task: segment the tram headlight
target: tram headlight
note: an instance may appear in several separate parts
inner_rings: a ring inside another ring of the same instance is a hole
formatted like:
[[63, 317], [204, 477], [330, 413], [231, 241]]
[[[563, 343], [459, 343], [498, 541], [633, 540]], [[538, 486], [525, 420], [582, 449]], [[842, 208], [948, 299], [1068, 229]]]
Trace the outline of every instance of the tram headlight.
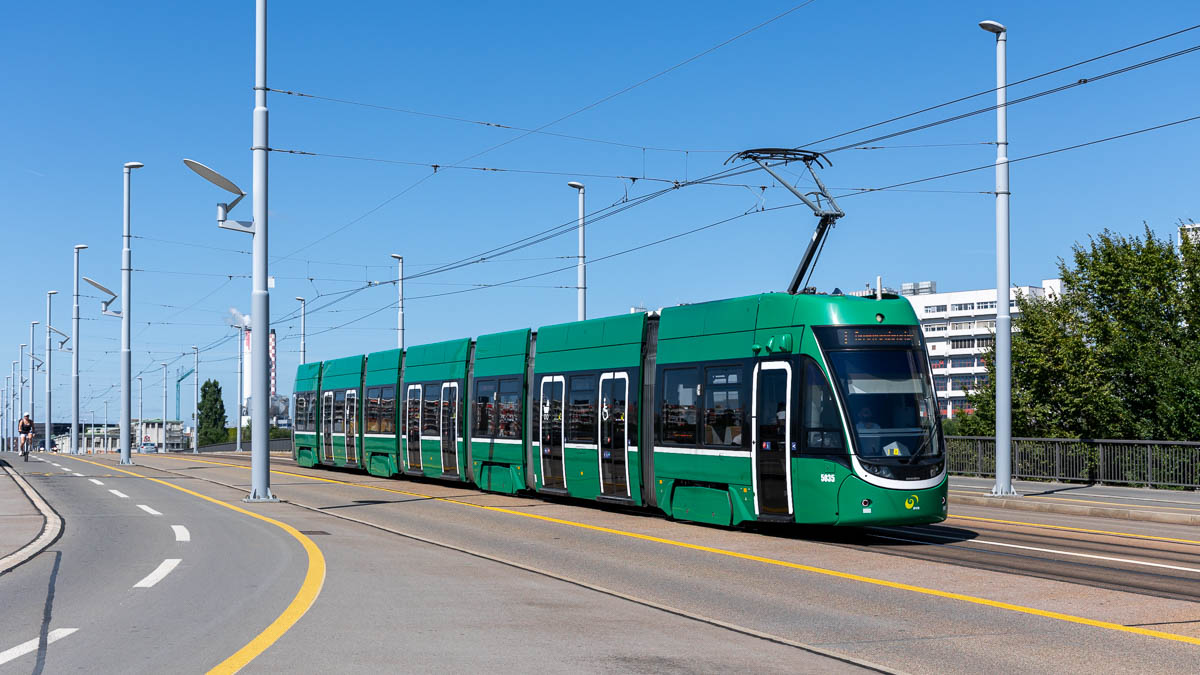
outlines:
[[942, 472], [943, 466], [943, 462], [938, 462], [938, 463], [931, 465], [929, 469], [929, 477], [933, 478], [937, 476]]
[[888, 466], [863, 462], [862, 465], [868, 472], [883, 478], [890, 479], [894, 479], [894, 474]]

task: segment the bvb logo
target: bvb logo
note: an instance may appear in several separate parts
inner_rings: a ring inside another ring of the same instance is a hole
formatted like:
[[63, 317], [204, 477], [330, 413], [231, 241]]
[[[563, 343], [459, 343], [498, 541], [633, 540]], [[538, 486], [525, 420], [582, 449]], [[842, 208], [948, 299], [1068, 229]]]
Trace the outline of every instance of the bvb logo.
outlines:
[[904, 504], [907, 510], [912, 510], [916, 506], [919, 501], [919, 497], [914, 494], [905, 500]]

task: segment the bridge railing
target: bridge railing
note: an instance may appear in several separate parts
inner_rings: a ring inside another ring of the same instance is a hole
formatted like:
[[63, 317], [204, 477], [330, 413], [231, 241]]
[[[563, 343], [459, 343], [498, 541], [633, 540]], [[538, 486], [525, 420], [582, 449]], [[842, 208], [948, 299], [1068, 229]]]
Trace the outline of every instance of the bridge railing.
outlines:
[[[1092, 439], [1012, 438], [1013, 478], [1160, 487], [1200, 488], [1200, 442], [1192, 442]], [[947, 436], [949, 471], [954, 474], [995, 476], [995, 441], [993, 437]]]
[[[200, 453], [219, 453], [232, 452], [236, 451], [236, 441], [216, 444], [206, 445], [202, 445], [198, 448]], [[292, 453], [292, 439], [290, 438], [283, 438], [269, 439], [269, 452], [274, 453]], [[249, 453], [251, 445], [250, 439], [245, 439], [242, 444], [244, 452]], [[190, 452], [190, 450], [182, 450], [181, 452], [185, 453]]]

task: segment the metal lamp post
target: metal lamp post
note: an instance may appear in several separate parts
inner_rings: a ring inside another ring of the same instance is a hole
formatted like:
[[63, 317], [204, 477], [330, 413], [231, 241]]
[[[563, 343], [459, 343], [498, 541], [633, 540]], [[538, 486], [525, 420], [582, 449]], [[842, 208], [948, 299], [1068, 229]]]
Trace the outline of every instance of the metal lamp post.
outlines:
[[[37, 321], [30, 321], [29, 361], [29, 411], [31, 420], [36, 422], [36, 407], [35, 384], [36, 380], [35, 329], [39, 322]], [[34, 442], [36, 445], [36, 433], [33, 433]]]
[[162, 410], [162, 436], [161, 443], [158, 449], [160, 453], [165, 451], [166, 447], [167, 436], [168, 384], [167, 363], [161, 363], [163, 370]]
[[131, 174], [134, 169], [142, 168], [144, 164], [137, 162], [126, 162], [123, 168], [124, 182], [123, 234], [121, 294], [123, 298], [123, 306], [121, 312], [121, 346], [120, 369], [121, 379], [120, 456], [120, 464], [125, 465], [132, 464], [130, 452], [131, 408], [131, 317], [131, 242], [130, 221], [131, 203], [130, 188]]
[[138, 375], [137, 380], [139, 387], [139, 406], [137, 443], [140, 452], [141, 443], [144, 442], [144, 438], [143, 395], [143, 377]]
[[251, 404], [251, 425], [259, 431], [252, 436], [251, 489], [246, 502], [277, 501], [270, 491], [269, 450], [270, 359], [269, 354], [270, 319], [268, 281], [268, 114], [266, 99], [266, 0], [256, 0], [255, 45], [255, 106], [253, 112], [253, 220], [249, 222], [227, 220], [227, 213], [246, 195], [232, 181], [198, 162], [183, 160], [187, 166], [210, 182], [238, 196], [231, 204], [218, 204], [217, 217], [219, 227], [252, 234], [252, 296], [251, 313], [256, 323], [251, 336], [251, 357], [252, 391], [257, 392]]
[[198, 410], [199, 394], [200, 388], [199, 381], [198, 358], [198, 347], [194, 345], [192, 347], [194, 354], [194, 399], [193, 422], [194, 422], [192, 443], [193, 449], [193, 454], [198, 454], [198, 429], [199, 425]]
[[398, 288], [397, 343], [398, 348], [403, 350], [405, 346], [404, 325], [404, 287], [403, 256], [398, 254], [391, 254], [392, 258], [398, 261], [398, 269], [397, 286]]
[[73, 293], [72, 328], [72, 408], [71, 449], [74, 454], [79, 454], [80, 404], [79, 400], [80, 390], [79, 363], [80, 345], [79, 334], [80, 322], [79, 299], [79, 253], [88, 247], [82, 244], [76, 244], [74, 248], [74, 270]]
[[[236, 417], [235, 424], [236, 452], [243, 452], [242, 441], [242, 421], [243, 387], [244, 368], [243, 359], [244, 332], [245, 328], [241, 321], [237, 327], [238, 333], [238, 338], [237, 353], [238, 359], [237, 382]], [[301, 350], [303, 355], [303, 318], [302, 325]]]
[[[295, 299], [301, 303], [301, 307], [300, 354], [300, 364], [306, 363], [306, 328], [305, 324], [306, 320], [306, 302], [305, 298], [297, 296]], [[239, 383], [240, 381], [240, 372], [239, 374]]]
[[1011, 337], [1010, 288], [1009, 177], [1006, 96], [1006, 27], [997, 22], [988, 20], [980, 22], [980, 28], [996, 35], [997, 113], [997, 152], [995, 178], [996, 206], [995, 212], [996, 228], [996, 269], [997, 307], [995, 356], [996, 386], [995, 419], [996, 481], [991, 493], [997, 496], [1016, 495], [1012, 482], [1011, 449]]
[[17, 366], [18, 384], [18, 419], [22, 418], [26, 410], [24, 396], [25, 387], [24, 374], [25, 350], [26, 344], [20, 344], [18, 367]]
[[107, 454], [110, 450], [109, 435], [109, 428], [108, 403], [107, 399], [104, 403], [103, 441], [102, 442], [104, 451]]
[[46, 450], [49, 451], [52, 437], [52, 334], [52, 296], [58, 293], [55, 289], [46, 292], [46, 315], [45, 356], [44, 360], [45, 366], [45, 387], [44, 403], [46, 419], [45, 423]]
[[567, 184], [578, 191], [578, 251], [577, 274], [577, 320], [582, 321], [586, 319], [586, 283], [585, 260], [585, 223], [584, 219], [585, 209], [585, 187], [581, 182], [572, 181]]

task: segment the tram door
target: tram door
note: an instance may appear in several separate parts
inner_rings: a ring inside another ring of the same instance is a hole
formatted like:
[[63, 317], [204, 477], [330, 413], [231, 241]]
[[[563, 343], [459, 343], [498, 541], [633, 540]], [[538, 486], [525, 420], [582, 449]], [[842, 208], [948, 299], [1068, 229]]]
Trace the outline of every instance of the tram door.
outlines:
[[627, 454], [628, 450], [628, 436], [626, 428], [628, 413], [628, 376], [624, 373], [605, 373], [600, 376], [599, 453], [599, 469], [601, 493], [608, 496], [629, 497]]
[[540, 430], [542, 482], [544, 488], [565, 489], [565, 470], [563, 450], [564, 434], [563, 404], [565, 380], [563, 376], [544, 377], [541, 382], [541, 419]]
[[752, 423], [753, 441], [754, 488], [756, 499], [756, 514], [783, 516], [792, 514], [790, 478], [791, 404], [792, 375], [790, 365], [782, 361], [767, 361], [757, 365], [754, 372], [754, 419]]
[[440, 428], [442, 470], [444, 474], [459, 474], [457, 441], [458, 433], [458, 394], [459, 388], [457, 383], [442, 383], [441, 389]]
[[333, 462], [333, 443], [332, 439], [334, 412], [334, 396], [333, 392], [324, 392], [322, 401], [323, 445], [323, 461]]
[[357, 464], [358, 460], [357, 444], [358, 440], [357, 392], [353, 390], [346, 391], [346, 406], [345, 411], [346, 419], [345, 454], [347, 463], [353, 462]]
[[412, 471], [420, 471], [422, 467], [420, 441], [422, 404], [422, 385], [408, 385], [407, 391], [405, 425], [406, 423], [406, 431], [408, 469]]

